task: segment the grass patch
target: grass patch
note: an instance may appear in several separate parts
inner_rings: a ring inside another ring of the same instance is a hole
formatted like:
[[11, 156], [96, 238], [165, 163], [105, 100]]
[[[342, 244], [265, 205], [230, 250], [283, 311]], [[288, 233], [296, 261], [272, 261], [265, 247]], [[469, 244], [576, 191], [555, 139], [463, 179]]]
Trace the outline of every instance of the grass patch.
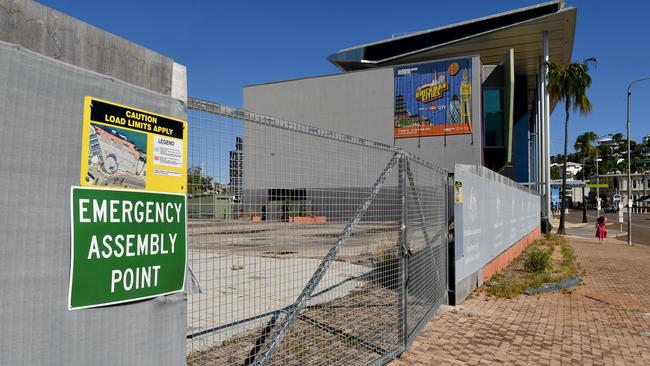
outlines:
[[563, 237], [554, 234], [550, 234], [536, 241], [532, 244], [504, 270], [493, 276], [486, 290], [487, 294], [500, 298], [511, 298], [519, 295], [529, 288], [536, 288], [548, 283], [557, 283], [574, 277], [580, 273], [573, 251]]
[[551, 267], [551, 255], [553, 254], [550, 249], [544, 248], [534, 248], [528, 252], [524, 264], [524, 268], [529, 272], [537, 272], [535, 273], [543, 272], [547, 270]]

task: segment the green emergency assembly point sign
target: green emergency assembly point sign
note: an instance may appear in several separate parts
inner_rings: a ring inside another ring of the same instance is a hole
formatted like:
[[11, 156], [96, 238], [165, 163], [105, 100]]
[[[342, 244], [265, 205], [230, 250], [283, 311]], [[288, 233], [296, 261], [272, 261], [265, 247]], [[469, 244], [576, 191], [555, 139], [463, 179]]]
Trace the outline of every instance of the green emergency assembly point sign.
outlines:
[[186, 260], [186, 199], [184, 194], [178, 194], [125, 190], [72, 187], [71, 198], [71, 259], [69, 305], [70, 310], [101, 306], [149, 298], [184, 290]]

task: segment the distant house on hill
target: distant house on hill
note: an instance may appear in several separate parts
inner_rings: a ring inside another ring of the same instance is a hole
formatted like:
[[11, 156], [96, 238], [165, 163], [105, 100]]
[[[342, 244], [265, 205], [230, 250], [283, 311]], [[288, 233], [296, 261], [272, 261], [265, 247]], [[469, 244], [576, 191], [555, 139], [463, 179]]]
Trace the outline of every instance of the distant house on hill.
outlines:
[[[581, 171], [582, 167], [581, 163], [568, 162], [567, 167], [567, 179], [573, 179], [577, 173]], [[560, 164], [554, 163], [550, 165], [552, 167], [557, 165], [560, 169], [560, 174], [562, 174], [563, 170], [563, 165], [565, 164]]]

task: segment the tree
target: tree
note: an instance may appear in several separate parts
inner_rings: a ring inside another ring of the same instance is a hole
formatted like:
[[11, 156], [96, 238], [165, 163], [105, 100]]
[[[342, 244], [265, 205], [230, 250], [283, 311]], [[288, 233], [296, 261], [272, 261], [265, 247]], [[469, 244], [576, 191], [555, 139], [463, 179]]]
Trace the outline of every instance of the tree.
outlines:
[[[644, 198], [647, 194], [646, 189], [647, 186], [646, 181], [648, 178], [648, 172], [646, 168], [646, 166], [643, 160], [637, 157], [638, 160], [634, 162], [636, 171], [641, 174], [642, 174], [642, 179], [641, 183], [643, 188], [643, 194]], [[644, 201], [643, 206], [647, 208], [647, 201]]]
[[574, 145], [574, 149], [580, 152], [584, 158], [589, 157], [595, 155], [597, 149], [594, 145], [598, 138], [597, 134], [592, 131], [587, 131], [577, 137]]
[[627, 172], [628, 168], [628, 163], [626, 159], [622, 159], [616, 166], [616, 169], [620, 172]]
[[632, 169], [632, 173], [644, 173], [645, 169], [643, 160], [640, 157], [636, 156], [632, 158], [631, 164]]
[[[579, 150], [582, 156], [583, 160], [583, 169], [581, 170], [583, 182], [588, 176], [584, 162], [584, 160], [595, 155], [598, 150], [593, 143], [597, 141], [598, 137], [596, 133], [592, 131], [588, 131], [578, 136], [574, 145], [574, 150]], [[582, 190], [582, 207], [583, 215], [582, 222], [585, 223], [587, 222], [586, 208], [585, 187], [583, 185]]]
[[207, 176], [202, 174], [202, 169], [198, 166], [190, 166], [188, 170], [187, 178], [188, 182], [187, 192], [190, 196], [194, 196], [201, 195], [213, 189], [212, 177]]
[[556, 154], [558, 155], [551, 156], [550, 161], [553, 164], [560, 164], [563, 157], [562, 158], [561, 154]]
[[[627, 140], [624, 140], [619, 143], [619, 152], [626, 152], [628, 148], [628, 144]], [[634, 140], [630, 140], [630, 145], [632, 149], [632, 151], [636, 149], [637, 145], [637, 144]]]
[[560, 169], [558, 165], [553, 165], [550, 170], [551, 178], [551, 179], [556, 180], [561, 178], [561, 173]]
[[616, 166], [616, 160], [614, 159], [603, 159], [600, 163], [599, 161], [598, 174], [600, 175], [604, 175], [609, 174], [609, 173], [614, 171]]
[[[592, 109], [592, 105], [585, 92], [591, 84], [592, 80], [588, 72], [588, 66], [589, 62], [596, 62], [596, 58], [591, 58], [581, 62], [571, 62], [567, 65], [564, 65], [551, 62], [547, 62], [548, 72], [548, 89], [552, 97], [557, 100], [565, 103], [565, 121], [564, 152], [565, 161], [568, 154], [568, 135], [570, 112], [571, 109], [585, 115], [589, 113]], [[561, 204], [560, 223], [558, 229], [558, 234], [565, 234], [566, 178], [566, 171], [567, 167], [565, 163], [563, 169], [561, 195]]]
[[641, 143], [635, 143], [631, 146], [633, 146], [633, 149], [632, 154], [637, 157], [642, 156], [644, 152], [645, 144]]
[[596, 147], [599, 151], [599, 155], [603, 160], [607, 160], [611, 157], [613, 153], [613, 149], [609, 146], [605, 144], [601, 144]]
[[580, 153], [578, 153], [568, 154], [567, 158], [569, 162], [579, 162], [581, 158]]
[[575, 174], [574, 179], [581, 180], [586, 180], [595, 175], [595, 162], [589, 161], [584, 161], [580, 170]]

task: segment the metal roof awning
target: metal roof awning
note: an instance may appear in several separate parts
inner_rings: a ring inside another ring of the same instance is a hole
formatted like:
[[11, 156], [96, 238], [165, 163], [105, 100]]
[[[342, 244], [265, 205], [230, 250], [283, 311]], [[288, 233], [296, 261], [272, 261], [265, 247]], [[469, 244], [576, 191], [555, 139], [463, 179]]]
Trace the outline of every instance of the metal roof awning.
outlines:
[[517, 65], [517, 72], [529, 71], [537, 73], [538, 59], [543, 53], [542, 33], [547, 31], [551, 42], [550, 57], [553, 62], [566, 62], [570, 60], [572, 50], [576, 16], [576, 7], [565, 7], [562, 0], [549, 2], [451, 25], [408, 34], [398, 37], [344, 49], [329, 56], [328, 60], [344, 71], [348, 71], [428, 60], [432, 58], [445, 58], [479, 54], [484, 64], [497, 64], [509, 48], [515, 48], [515, 59], [520, 61]]
[[540, 65], [539, 60], [543, 55], [543, 34], [547, 31], [549, 40], [549, 60], [559, 63], [570, 63], [574, 39], [577, 9], [573, 7], [565, 7], [564, 1], [556, 0], [447, 26], [426, 30], [376, 42], [344, 49], [329, 56], [328, 60], [344, 71], [349, 71], [462, 56], [479, 55], [483, 64], [498, 64], [510, 48], [514, 48], [515, 74], [528, 76], [528, 90], [531, 94], [536, 86], [536, 77], [539, 73]]

